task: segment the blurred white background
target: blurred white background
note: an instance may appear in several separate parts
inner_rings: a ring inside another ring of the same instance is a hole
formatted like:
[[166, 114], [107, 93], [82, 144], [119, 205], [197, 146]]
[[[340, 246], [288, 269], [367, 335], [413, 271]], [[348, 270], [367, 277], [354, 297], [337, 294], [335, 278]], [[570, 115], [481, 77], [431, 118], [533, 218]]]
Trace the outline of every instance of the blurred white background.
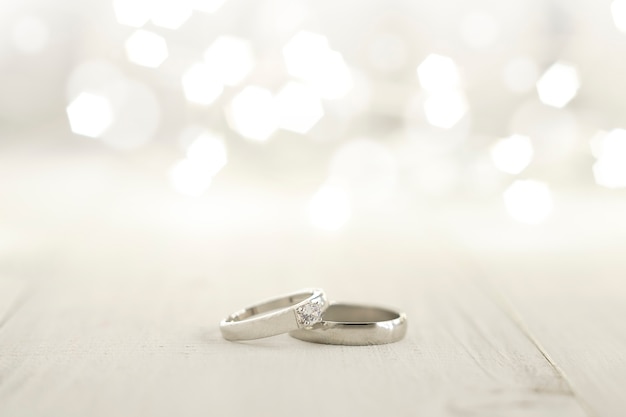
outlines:
[[385, 224], [392, 216], [428, 228], [441, 229], [469, 247], [494, 249], [547, 246], [555, 250], [581, 242], [612, 246], [626, 229], [624, 190], [626, 183], [626, 118], [624, 102], [626, 63], [626, 1], [555, 1], [355, 1], [133, 0], [55, 1], [0, 2], [0, 255], [9, 258], [12, 252], [39, 239], [55, 242], [70, 240], [66, 225], [118, 224], [210, 233], [259, 228], [299, 229], [303, 233], [340, 235], [343, 230]]

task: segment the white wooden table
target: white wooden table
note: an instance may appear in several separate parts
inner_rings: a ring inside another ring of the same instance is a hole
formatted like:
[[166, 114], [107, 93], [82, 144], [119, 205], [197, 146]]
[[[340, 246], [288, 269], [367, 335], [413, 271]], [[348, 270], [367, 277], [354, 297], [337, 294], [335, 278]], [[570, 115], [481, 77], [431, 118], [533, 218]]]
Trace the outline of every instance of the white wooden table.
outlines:
[[[623, 223], [615, 226], [624, 208], [611, 199], [600, 226], [575, 201], [560, 206], [579, 208], [538, 230], [513, 225], [498, 214], [488, 219], [488, 210], [453, 205], [427, 208], [398, 203], [390, 213], [357, 215], [345, 230], [331, 235], [311, 230], [303, 213], [307, 196], [216, 184], [207, 200], [191, 201], [181, 199], [123, 165], [78, 156], [53, 159], [32, 157], [24, 160], [8, 155], [0, 160], [0, 196], [0, 417], [44, 416], [309, 416], [332, 415], [369, 416], [626, 416], [626, 271]], [[394, 306], [407, 312], [410, 327], [406, 339], [396, 344], [366, 347], [348, 347], [307, 344], [285, 335], [247, 343], [231, 343], [221, 339], [217, 324], [223, 316], [258, 299], [308, 286], [321, 286], [336, 300], [366, 302]]]

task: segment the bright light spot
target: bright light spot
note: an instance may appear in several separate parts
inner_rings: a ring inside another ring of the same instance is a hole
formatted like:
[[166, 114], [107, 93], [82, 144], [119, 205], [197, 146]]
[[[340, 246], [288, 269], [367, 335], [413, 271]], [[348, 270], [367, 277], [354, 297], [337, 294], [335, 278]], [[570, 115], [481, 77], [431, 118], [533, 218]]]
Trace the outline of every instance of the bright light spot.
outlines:
[[604, 139], [609, 133], [603, 130], [599, 130], [590, 140], [589, 143], [591, 150], [592, 155], [596, 158], [601, 158], [603, 151]]
[[491, 148], [491, 158], [496, 168], [503, 172], [516, 175], [522, 172], [531, 162], [533, 155], [533, 149], [531, 141], [528, 137], [520, 135], [514, 135], [500, 140]]
[[431, 54], [418, 66], [417, 71], [418, 77], [421, 85], [427, 93], [423, 101], [423, 108], [426, 119], [433, 126], [445, 129], [449, 129], [456, 125], [463, 117], [466, 113], [468, 109], [468, 104], [464, 94], [459, 90], [460, 84], [460, 76], [459, 71], [455, 63], [451, 58], [444, 56], [435, 54]]
[[152, 23], [158, 26], [169, 29], [177, 29], [181, 26], [191, 17], [192, 9], [189, 0], [152, 0], [153, 8], [151, 19]]
[[351, 216], [351, 209], [348, 196], [344, 190], [334, 186], [326, 185], [321, 187], [311, 200], [309, 206], [309, 214], [312, 224], [316, 227], [324, 230], [333, 231], [338, 230], [348, 221]]
[[208, 13], [214, 13], [224, 4], [226, 0], [193, 0], [193, 8], [201, 12]]
[[316, 80], [311, 83], [318, 88], [322, 97], [332, 100], [339, 99], [345, 96], [353, 87], [353, 81], [351, 73], [342, 56], [339, 52], [332, 51], [327, 55], [325, 63], [320, 66], [318, 76]]
[[626, 0], [614, 0], [611, 4], [611, 12], [613, 17], [614, 23], [618, 30], [623, 31], [621, 32], [626, 32]]
[[137, 30], [125, 41], [125, 48], [128, 59], [135, 64], [156, 69], [168, 56], [168, 49], [164, 38], [154, 33], [143, 30]]
[[197, 138], [187, 149], [187, 159], [199, 170], [211, 176], [216, 175], [227, 163], [227, 151], [222, 139], [208, 133], [204, 133]]
[[101, 96], [89, 93], [83, 92], [74, 100], [70, 104], [66, 110], [70, 125], [71, 130], [77, 134], [94, 138], [99, 137], [111, 124], [113, 120], [113, 115], [110, 103], [107, 99]]
[[307, 133], [322, 117], [324, 113], [319, 97], [313, 89], [305, 85], [294, 82], [290, 82], [280, 90], [276, 97], [276, 106], [278, 114], [278, 126], [283, 129], [302, 134]]
[[252, 140], [263, 141], [267, 140], [274, 132], [277, 128], [277, 114], [275, 105], [275, 101], [270, 91], [256, 86], [248, 86], [233, 98], [228, 113], [228, 119], [232, 129], [236, 131], [243, 136]]
[[435, 54], [431, 54], [418, 66], [417, 71], [418, 77], [421, 85], [426, 91], [433, 92], [448, 91], [457, 88], [460, 84], [460, 77], [458, 69], [454, 61], [450, 57]]
[[289, 75], [306, 80], [313, 79], [316, 77], [316, 70], [325, 59], [330, 50], [327, 38], [321, 35], [305, 31], [301, 31], [294, 36], [283, 48], [283, 53]]
[[324, 36], [306, 31], [300, 31], [283, 47], [283, 53], [288, 73], [292, 76], [300, 79], [317, 89], [322, 97], [328, 99], [337, 99], [345, 96], [353, 86], [352, 76], [349, 69], [340, 53], [331, 49], [328, 44], [328, 40]]
[[406, 42], [402, 37], [392, 34], [381, 34], [373, 41], [369, 48], [368, 55], [368, 62], [377, 70], [385, 72], [393, 72], [403, 69], [408, 55]]
[[113, 0], [114, 13], [119, 24], [138, 28], [143, 26], [151, 17], [153, 8], [151, 0]]
[[204, 170], [193, 163], [189, 159], [185, 159], [178, 162], [170, 169], [169, 176], [169, 180], [171, 184], [179, 193], [190, 196], [197, 197], [205, 193], [210, 187], [213, 177]]
[[425, 100], [423, 105], [425, 115], [429, 123], [434, 126], [445, 129], [450, 129], [460, 121], [466, 113], [468, 109], [468, 105], [464, 95], [460, 92], [452, 90], [442, 91], [429, 95]]
[[614, 129], [606, 134], [603, 138], [602, 143], [598, 157], [600, 159], [609, 158], [614, 158], [617, 154], [621, 159], [626, 153], [626, 130], [622, 129]]
[[45, 22], [39, 18], [30, 16], [20, 19], [13, 28], [12, 35], [15, 47], [21, 52], [27, 54], [34, 54], [41, 51], [49, 41], [49, 31]]
[[469, 46], [477, 49], [491, 46], [497, 39], [499, 32], [499, 26], [497, 21], [489, 14], [481, 12], [475, 12], [469, 14], [463, 18], [460, 27], [460, 32], [463, 39]]
[[622, 188], [626, 187], [626, 130], [622, 129], [615, 129], [604, 135], [601, 140], [601, 145], [597, 154], [598, 159], [593, 166], [593, 172], [597, 184], [609, 188]]
[[150, 141], [156, 132], [161, 118], [159, 102], [155, 94], [150, 87], [144, 84], [126, 79], [118, 68], [106, 61], [87, 61], [76, 67], [72, 72], [67, 83], [67, 96], [70, 101], [87, 91], [107, 102], [112, 122], [107, 126], [106, 130], [96, 135], [101, 138], [102, 142], [113, 148], [123, 150], [136, 149]]
[[115, 122], [102, 134], [102, 140], [106, 145], [119, 150], [130, 150], [139, 148], [149, 142], [153, 137], [159, 125], [160, 119], [160, 107], [156, 96], [149, 86], [138, 82], [123, 79], [105, 86], [103, 90], [106, 97], [110, 99], [112, 105]]
[[361, 203], [367, 205], [384, 201], [393, 193], [397, 180], [398, 169], [396, 160], [388, 148], [383, 143], [370, 139], [355, 139], [342, 144], [334, 153], [331, 159], [328, 184], [339, 185], [348, 192], [355, 204]]
[[245, 40], [230, 36], [221, 36], [216, 39], [204, 53], [204, 59], [216, 80], [224, 84], [233, 86], [238, 84], [250, 73], [254, 66], [254, 56], [249, 42]]
[[[430, 94], [420, 91], [413, 94], [409, 99], [404, 109], [405, 127], [397, 132], [411, 142], [411, 146], [416, 148], [412, 151], [417, 155], [431, 154], [436, 155], [459, 150], [463, 142], [468, 140], [470, 132], [471, 118], [469, 114], [464, 115], [453, 127], [449, 129], [439, 128], [432, 125], [428, 119], [425, 110], [425, 104]], [[462, 95], [462, 92], [453, 92], [453, 93]]]
[[183, 89], [186, 99], [192, 102], [203, 105], [208, 105], [214, 102], [223, 90], [222, 84], [214, 78], [211, 70], [208, 65], [200, 63], [193, 66], [183, 74], [182, 79]]
[[576, 95], [580, 86], [580, 82], [578, 73], [575, 67], [561, 62], [557, 62], [550, 67], [541, 77], [538, 81], [536, 85], [539, 98], [543, 103], [554, 107], [561, 108], [568, 104]]
[[177, 29], [185, 23], [192, 15], [192, 8], [189, 0], [113, 0], [113, 7], [118, 23], [128, 26], [139, 28], [145, 25], [149, 19], [154, 25], [169, 29]]
[[536, 83], [538, 75], [538, 68], [534, 61], [528, 58], [522, 57], [518, 57], [508, 62], [504, 68], [502, 76], [506, 87], [511, 91], [517, 93], [522, 93], [530, 91]]
[[517, 180], [504, 191], [503, 196], [506, 209], [513, 219], [522, 223], [531, 224], [538, 224], [545, 220], [551, 212], [553, 208], [553, 203], [551, 193], [549, 188], [545, 183], [534, 180]]
[[593, 164], [593, 169], [594, 177], [597, 184], [609, 188], [626, 188], [626, 161], [622, 160], [620, 164], [614, 163], [610, 161], [602, 159]]
[[191, 144], [187, 147], [185, 159], [175, 164], [170, 171], [169, 176], [170, 182], [176, 190], [182, 194], [192, 196], [199, 196], [205, 193], [211, 185], [212, 179], [227, 163], [227, 151], [222, 138], [203, 130], [195, 133], [195, 138]]

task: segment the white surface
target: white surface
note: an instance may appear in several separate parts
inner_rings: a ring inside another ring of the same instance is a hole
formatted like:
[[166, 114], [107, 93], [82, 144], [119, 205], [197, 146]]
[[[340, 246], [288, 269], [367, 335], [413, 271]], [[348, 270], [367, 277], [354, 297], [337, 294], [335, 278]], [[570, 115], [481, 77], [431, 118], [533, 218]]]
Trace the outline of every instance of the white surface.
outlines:
[[[2, 243], [0, 247], [0, 416], [233, 416], [256, 415], [289, 416], [349, 415], [368, 416], [622, 416], [626, 401], [620, 389], [626, 385], [626, 356], [624, 264], [619, 251], [580, 240], [578, 251], [564, 246], [552, 256], [541, 248], [533, 250], [494, 245], [489, 229], [472, 245], [466, 239], [478, 222], [462, 230], [454, 223], [468, 220], [449, 212], [410, 211], [400, 204], [387, 216], [357, 217], [344, 229], [334, 233], [317, 232], [309, 227], [305, 198], [214, 186], [207, 201], [182, 200], [139, 176], [105, 158], [70, 157], [66, 160], [5, 158], [0, 165], [0, 175], [16, 179], [0, 185]], [[406, 339], [396, 344], [370, 347], [341, 347], [309, 344], [284, 336], [243, 343], [228, 342], [219, 337], [218, 322], [224, 316], [256, 300], [307, 286], [322, 286], [333, 299], [387, 305], [405, 310], [410, 325]], [[502, 232], [511, 243], [532, 229], [512, 229]], [[29, 175], [34, 165], [49, 175]], [[471, 210], [457, 211], [471, 218]]]

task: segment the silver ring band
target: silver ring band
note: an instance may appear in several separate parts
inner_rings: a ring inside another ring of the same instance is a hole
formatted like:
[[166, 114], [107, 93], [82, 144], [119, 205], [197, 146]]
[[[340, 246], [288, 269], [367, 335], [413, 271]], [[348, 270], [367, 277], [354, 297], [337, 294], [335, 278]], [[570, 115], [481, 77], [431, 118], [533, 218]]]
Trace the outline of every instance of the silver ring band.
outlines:
[[407, 323], [405, 314], [387, 308], [341, 303], [332, 303], [323, 314], [322, 321], [309, 328], [291, 331], [290, 335], [295, 338], [309, 342], [339, 345], [373, 345], [391, 343], [401, 340], [406, 335]]
[[236, 312], [221, 321], [220, 328], [222, 335], [225, 339], [233, 341], [242, 340], [250, 340], [272, 336], [307, 327], [319, 322], [328, 305], [325, 293], [320, 289], [305, 289], [299, 291], [263, 301], [252, 306]]

